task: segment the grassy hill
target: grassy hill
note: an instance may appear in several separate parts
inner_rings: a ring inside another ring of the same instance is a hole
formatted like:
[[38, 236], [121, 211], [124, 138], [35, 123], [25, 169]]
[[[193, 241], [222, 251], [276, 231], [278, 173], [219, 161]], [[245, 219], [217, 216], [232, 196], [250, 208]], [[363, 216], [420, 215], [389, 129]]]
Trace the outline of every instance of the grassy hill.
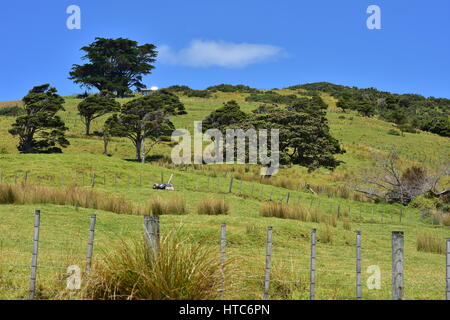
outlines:
[[[85, 137], [83, 125], [77, 115], [76, 105], [81, 101], [73, 97], [66, 97], [65, 111], [61, 115], [70, 129], [68, 135], [71, 145], [60, 155], [19, 155], [16, 149], [16, 140], [7, 132], [14, 118], [0, 116], [0, 172], [2, 182], [18, 183], [26, 180], [27, 184], [47, 185], [68, 192], [74, 192], [73, 185], [96, 190], [106, 197], [119, 196], [134, 203], [143, 204], [156, 197], [171, 199], [177, 194], [186, 200], [188, 215], [165, 215], [161, 217], [161, 234], [177, 229], [192, 241], [219, 250], [220, 223], [226, 222], [228, 226], [228, 256], [235, 270], [230, 276], [225, 295], [226, 299], [261, 299], [264, 274], [266, 227], [274, 227], [274, 244], [271, 295], [272, 299], [305, 299], [309, 297], [309, 258], [311, 229], [318, 229], [317, 269], [317, 299], [353, 299], [355, 290], [355, 230], [362, 230], [363, 298], [368, 299], [386, 299], [390, 298], [391, 264], [390, 231], [405, 231], [405, 296], [409, 299], [443, 299], [445, 295], [445, 255], [417, 250], [417, 238], [428, 234], [441, 239], [441, 246], [449, 235], [448, 227], [431, 224], [429, 220], [424, 220], [418, 209], [364, 201], [341, 187], [358, 170], [372, 165], [373, 155], [396, 151], [407, 163], [418, 163], [431, 168], [450, 157], [450, 139], [424, 132], [394, 136], [387, 133], [394, 125], [380, 120], [361, 117], [356, 113], [343, 113], [335, 107], [336, 99], [325, 93], [323, 98], [329, 105], [328, 117], [332, 133], [343, 145], [348, 152], [338, 157], [345, 162], [336, 171], [321, 170], [311, 173], [300, 167], [285, 168], [271, 181], [260, 181], [255, 166], [215, 166], [177, 167], [160, 161], [144, 165], [128, 160], [134, 158], [134, 150], [130, 142], [121, 138], [114, 138], [110, 146], [111, 157], [103, 156], [103, 141], [97, 137]], [[74, 206], [48, 204], [0, 205], [0, 298], [27, 298], [33, 227], [33, 213], [35, 209], [42, 209], [42, 226], [39, 277], [39, 293], [43, 299], [51, 297], [64, 286], [64, 272], [68, 265], [84, 265], [90, 213], [97, 213], [95, 259], [121, 237], [141, 239], [143, 217]], [[245, 99], [250, 94], [217, 92], [209, 99], [181, 97], [188, 114], [172, 118], [176, 127], [192, 130], [194, 121], [201, 120], [228, 100], [236, 100], [246, 113], [258, 107], [258, 103], [248, 103]], [[290, 205], [316, 208], [324, 214], [336, 217], [339, 211], [341, 216], [336, 225], [314, 222], [262, 217], [259, 213], [262, 203], [269, 200], [286, 201], [289, 196]], [[197, 204], [206, 197], [226, 198], [231, 207], [231, 214], [227, 216], [206, 216], [197, 214]], [[365, 284], [369, 276], [365, 269], [373, 264], [381, 268], [382, 290], [369, 290]], [[150, 188], [153, 183], [168, 179], [174, 173], [175, 192], [156, 191]], [[155, 148], [154, 155], [170, 156], [170, 147], [162, 145]], [[94, 122], [92, 130], [99, 130], [105, 119], [101, 118]], [[313, 194], [305, 189], [307, 183], [319, 194]], [[295, 90], [277, 90], [281, 94], [291, 94]], [[235, 177], [231, 194], [229, 189], [231, 176]], [[92, 174], [95, 174], [95, 184], [92, 188]]]

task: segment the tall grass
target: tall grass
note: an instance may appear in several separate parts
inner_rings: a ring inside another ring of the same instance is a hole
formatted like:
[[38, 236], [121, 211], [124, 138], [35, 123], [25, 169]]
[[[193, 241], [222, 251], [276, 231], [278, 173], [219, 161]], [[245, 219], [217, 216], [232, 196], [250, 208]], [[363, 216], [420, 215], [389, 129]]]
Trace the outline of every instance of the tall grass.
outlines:
[[226, 200], [222, 198], [208, 198], [204, 199], [198, 204], [197, 209], [198, 214], [207, 215], [227, 215], [231, 213], [231, 208], [227, 200]]
[[149, 205], [152, 215], [164, 215], [168, 214], [175, 215], [182, 215], [187, 213], [186, 202], [185, 198], [181, 196], [176, 196], [169, 199], [162, 199], [161, 197], [157, 197], [149, 201]]
[[82, 299], [105, 300], [201, 300], [218, 298], [223, 277], [220, 260], [216, 253], [212, 250], [199, 244], [189, 244], [172, 234], [162, 239], [160, 252], [150, 257], [143, 242], [132, 242], [124, 240], [117, 244], [112, 251], [106, 253], [94, 267], [87, 279], [81, 293]]
[[272, 217], [286, 219], [298, 220], [306, 222], [324, 223], [331, 226], [336, 226], [337, 224], [336, 217], [330, 215], [324, 214], [318, 208], [301, 205], [291, 206], [287, 204], [283, 203], [266, 202], [261, 205], [260, 210], [260, 215], [266, 217]]
[[119, 196], [114, 196], [93, 190], [81, 187], [71, 186], [63, 188], [57, 188], [23, 183], [13, 184], [8, 184], [0, 183], [0, 204], [51, 204], [72, 206], [107, 211], [122, 214], [129, 214], [142, 215], [151, 213], [157, 215], [169, 214], [174, 215], [187, 214], [186, 202], [183, 196], [178, 196], [168, 199], [163, 199], [159, 197], [152, 199], [146, 204], [138, 204]]
[[120, 196], [115, 196], [109, 195], [90, 189], [73, 186], [62, 188], [56, 188], [45, 186], [34, 185], [26, 183], [10, 184], [1, 183], [0, 186], [0, 204], [38, 204], [43, 203], [50, 204], [63, 205], [108, 211], [120, 214], [148, 214], [149, 208], [145, 205], [136, 204]]
[[445, 248], [443, 239], [440, 238], [436, 236], [429, 234], [419, 234], [417, 237], [417, 250], [419, 251], [432, 253], [443, 254], [445, 253]]

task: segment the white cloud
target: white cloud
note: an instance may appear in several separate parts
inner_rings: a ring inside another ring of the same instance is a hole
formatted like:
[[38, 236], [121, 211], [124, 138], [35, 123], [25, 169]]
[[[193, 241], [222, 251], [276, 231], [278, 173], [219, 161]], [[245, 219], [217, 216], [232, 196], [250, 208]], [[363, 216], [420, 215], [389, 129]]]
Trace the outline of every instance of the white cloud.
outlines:
[[262, 44], [238, 43], [232, 43], [220, 41], [211, 41], [193, 40], [189, 46], [178, 51], [175, 51], [170, 47], [166, 45], [159, 46], [159, 58], [162, 63], [196, 67], [206, 67], [213, 66], [237, 68], [244, 67], [248, 65], [262, 62], [277, 56], [282, 52], [281, 48], [275, 46]]

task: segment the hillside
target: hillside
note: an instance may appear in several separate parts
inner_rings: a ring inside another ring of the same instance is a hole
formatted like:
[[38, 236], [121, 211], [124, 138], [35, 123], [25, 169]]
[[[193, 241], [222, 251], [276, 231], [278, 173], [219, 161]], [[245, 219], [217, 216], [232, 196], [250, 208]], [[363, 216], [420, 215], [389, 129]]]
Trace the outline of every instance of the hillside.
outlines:
[[[375, 117], [363, 117], [355, 110], [343, 112], [335, 106], [338, 100], [333, 93], [325, 90], [319, 93], [329, 107], [327, 116], [333, 136], [339, 140], [347, 152], [337, 157], [345, 163], [333, 172], [323, 169], [310, 173], [298, 166], [282, 168], [278, 176], [268, 181], [260, 181], [257, 168], [253, 166], [174, 166], [166, 161], [171, 149], [168, 145], [157, 146], [153, 153], [157, 160], [144, 165], [131, 161], [135, 154], [132, 144], [124, 138], [113, 138], [109, 148], [112, 157], [104, 156], [102, 137], [84, 137], [84, 127], [77, 114], [76, 106], [82, 100], [65, 96], [65, 110], [61, 115], [69, 128], [68, 137], [71, 144], [61, 155], [19, 155], [16, 149], [17, 140], [8, 133], [14, 117], [0, 116], [0, 171], [2, 183], [22, 182], [52, 186], [70, 193], [74, 184], [101, 192], [106, 196], [121, 196], [135, 203], [143, 204], [155, 196], [171, 199], [178, 194], [186, 200], [188, 215], [165, 215], [161, 217], [162, 235], [178, 228], [193, 241], [219, 250], [220, 223], [226, 222], [228, 226], [228, 256], [237, 270], [226, 292], [226, 299], [261, 299], [264, 274], [266, 227], [274, 227], [274, 244], [271, 295], [272, 299], [307, 299], [309, 295], [309, 257], [311, 228], [318, 229], [317, 276], [317, 299], [354, 299], [355, 230], [361, 230], [363, 236], [362, 267], [363, 284], [368, 280], [367, 266], [378, 265], [381, 269], [382, 290], [371, 290], [363, 286], [363, 299], [390, 299], [391, 231], [405, 231], [405, 296], [409, 299], [443, 299], [445, 295], [445, 255], [417, 250], [417, 238], [424, 235], [432, 235], [442, 240], [448, 236], [448, 227], [423, 216], [418, 208], [371, 202], [344, 186], [355, 173], [372, 166], [374, 155], [396, 151], [405, 163], [434, 168], [450, 158], [450, 138], [423, 131], [395, 136], [387, 133], [395, 128], [394, 124]], [[90, 214], [97, 213], [96, 257], [114, 241], [122, 237], [140, 239], [142, 235], [142, 217], [74, 206], [51, 204], [0, 205], [0, 298], [26, 298], [33, 227], [33, 213], [35, 209], [42, 209], [43, 223], [40, 276], [42, 297], [52, 297], [63, 282], [62, 271], [72, 264], [84, 265], [84, 260]], [[172, 118], [176, 127], [192, 130], [194, 122], [202, 119], [229, 100], [237, 101], [245, 113], [255, 109], [263, 102], [252, 102], [247, 98], [256, 92], [229, 92], [213, 91], [209, 98], [180, 96], [188, 114]], [[340, 217], [336, 224], [262, 217], [259, 212], [262, 203], [270, 200], [283, 201], [316, 209], [327, 215]], [[206, 216], [197, 214], [197, 203], [210, 196], [228, 199], [232, 212], [229, 216]], [[175, 192], [156, 191], [150, 188], [153, 183], [168, 179], [174, 173]], [[297, 95], [302, 88], [271, 90], [282, 96]], [[104, 117], [94, 121], [92, 131], [101, 130]], [[0, 107], [11, 106], [17, 103], [0, 103]], [[450, 184], [450, 180], [443, 180], [443, 187]], [[317, 194], [312, 194], [306, 186], [310, 186]], [[92, 177], [95, 173], [95, 184], [92, 188]], [[234, 181], [230, 192], [230, 178]], [[130, 99], [118, 99], [122, 103]]]

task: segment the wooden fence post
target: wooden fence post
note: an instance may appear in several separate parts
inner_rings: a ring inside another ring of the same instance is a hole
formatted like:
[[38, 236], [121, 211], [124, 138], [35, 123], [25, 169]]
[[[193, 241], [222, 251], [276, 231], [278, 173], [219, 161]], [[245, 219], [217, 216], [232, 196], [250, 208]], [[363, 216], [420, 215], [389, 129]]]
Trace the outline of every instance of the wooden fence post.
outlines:
[[287, 198], [286, 203], [289, 204], [290, 198], [290, 191], [287, 196]]
[[361, 300], [362, 296], [361, 275], [361, 231], [356, 231], [356, 298], [357, 300]]
[[232, 189], [233, 185], [234, 177], [231, 177], [229, 187], [229, 193], [232, 193]]
[[446, 241], [446, 300], [450, 300], [450, 238], [447, 238]]
[[221, 263], [222, 281], [221, 300], [224, 300], [225, 290], [225, 270], [226, 250], [226, 223], [221, 224], [221, 238], [220, 245]]
[[340, 219], [340, 205], [339, 203], [338, 208], [337, 218]]
[[404, 262], [404, 232], [392, 232], [392, 300], [402, 300], [404, 295], [404, 276], [403, 272]]
[[96, 216], [94, 213], [90, 218], [90, 228], [89, 233], [88, 248], [86, 262], [86, 266], [85, 271], [87, 274], [90, 273], [92, 264], [92, 260], [94, 243], [95, 228], [96, 222]]
[[35, 296], [36, 284], [37, 275], [38, 261], [39, 236], [40, 226], [40, 210], [36, 210], [35, 213], [34, 231], [33, 246], [32, 258], [30, 283], [29, 298], [30, 300], [34, 300]]
[[96, 173], [92, 174], [92, 178], [91, 185], [93, 189], [95, 186], [95, 178], [96, 178], [95, 174]]
[[266, 258], [265, 272], [264, 289], [264, 295], [263, 300], [269, 300], [270, 277], [271, 264], [272, 246], [272, 234], [273, 228], [268, 226], [267, 235]]
[[154, 251], [156, 253], [160, 251], [160, 221], [159, 216], [155, 215], [150, 215], [152, 216], [144, 216], [144, 228], [147, 244], [149, 245], [149, 249]]
[[315, 276], [316, 256], [316, 234], [317, 230], [313, 228], [312, 232], [311, 241], [311, 252], [310, 273], [310, 300], [315, 300]]

